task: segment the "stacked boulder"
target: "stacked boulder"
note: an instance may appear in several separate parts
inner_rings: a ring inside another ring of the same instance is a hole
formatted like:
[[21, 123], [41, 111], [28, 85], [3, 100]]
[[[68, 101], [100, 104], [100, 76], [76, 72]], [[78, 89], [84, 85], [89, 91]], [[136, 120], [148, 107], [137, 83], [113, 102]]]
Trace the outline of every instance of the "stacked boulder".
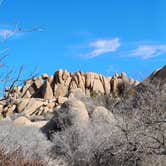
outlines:
[[46, 73], [39, 77], [30, 79], [25, 81], [24, 85], [22, 87], [16, 86], [11, 90], [6, 90], [6, 98], [0, 102], [0, 113], [5, 117], [10, 116], [14, 113], [24, 113], [27, 117], [43, 115], [54, 110], [70, 98], [76, 97], [89, 96], [96, 94], [110, 95], [114, 94], [114, 95], [118, 96], [121, 91], [124, 84], [130, 86], [135, 86], [139, 83], [132, 79], [128, 79], [125, 73], [119, 74], [121, 75], [116, 74], [112, 77], [106, 77], [99, 74], [94, 73], [90, 72], [86, 73], [83, 73], [79, 71], [75, 73], [70, 73], [66, 71], [59, 70], [52, 76], [48, 76]]

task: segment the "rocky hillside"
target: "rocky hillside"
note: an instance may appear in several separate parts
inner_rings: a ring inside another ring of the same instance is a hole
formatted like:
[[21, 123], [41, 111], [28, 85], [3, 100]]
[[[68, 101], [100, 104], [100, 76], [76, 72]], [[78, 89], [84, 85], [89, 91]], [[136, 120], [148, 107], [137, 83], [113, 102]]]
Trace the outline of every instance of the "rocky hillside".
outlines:
[[146, 92], [150, 90], [154, 90], [152, 91], [156, 90], [154, 91], [159, 92], [164, 89], [165, 89], [166, 83], [166, 64], [163, 68], [156, 70], [148, 77], [145, 80], [135, 87], [135, 88], [137, 92], [137, 93], [142, 92]]
[[157, 79], [161, 81], [165, 81], [166, 79], [166, 64], [164, 67], [153, 72], [147, 79], [150, 79], [151, 81]]
[[70, 98], [76, 97], [87, 96], [92, 97], [97, 94], [117, 96], [121, 94], [125, 86], [135, 86], [139, 83], [137, 81], [128, 78], [125, 73], [120, 74], [116, 74], [112, 77], [105, 77], [101, 75], [92, 72], [86, 73], [78, 72], [74, 73], [70, 73], [66, 71], [59, 70], [52, 76], [48, 76], [46, 73], [39, 77], [31, 79], [25, 81], [24, 85], [22, 87], [16, 86], [11, 90], [6, 90], [5, 98], [0, 102], [0, 112], [3, 117], [10, 117], [14, 113], [24, 113], [28, 117], [36, 116], [45, 114], [48, 112], [52, 112], [60, 105]]

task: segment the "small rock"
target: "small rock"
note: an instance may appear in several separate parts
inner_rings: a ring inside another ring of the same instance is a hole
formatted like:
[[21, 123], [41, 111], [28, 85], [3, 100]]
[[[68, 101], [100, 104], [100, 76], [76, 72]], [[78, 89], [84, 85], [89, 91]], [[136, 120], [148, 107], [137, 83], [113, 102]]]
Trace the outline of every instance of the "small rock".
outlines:
[[30, 126], [40, 128], [44, 126], [44, 124], [45, 126], [48, 121], [38, 121], [36, 122], [32, 122], [28, 125]]
[[22, 116], [18, 118], [13, 121], [14, 124], [17, 125], [30, 125], [31, 123], [31, 121], [27, 118], [23, 116]]

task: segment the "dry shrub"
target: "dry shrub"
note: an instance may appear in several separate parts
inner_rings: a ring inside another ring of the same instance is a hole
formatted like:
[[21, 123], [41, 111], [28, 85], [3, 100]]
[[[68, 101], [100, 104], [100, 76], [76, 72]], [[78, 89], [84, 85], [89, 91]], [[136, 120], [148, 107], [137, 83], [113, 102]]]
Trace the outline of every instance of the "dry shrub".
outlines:
[[19, 148], [15, 150], [12, 152], [8, 152], [3, 148], [1, 146], [0, 151], [0, 165], [3, 166], [46, 166], [47, 164], [47, 163], [41, 160], [28, 160], [24, 158], [21, 148]]
[[[85, 104], [91, 117], [86, 126], [80, 124], [82, 123], [77, 123], [61, 131], [55, 133], [51, 143], [38, 131], [35, 129], [30, 129], [23, 127], [15, 127], [9, 122], [0, 123], [0, 138], [1, 146], [4, 145], [7, 151], [4, 153], [2, 148], [2, 157], [5, 153], [9, 157], [15, 148], [15, 145], [22, 145], [24, 153], [27, 152], [29, 157], [24, 158], [26, 162], [39, 162], [43, 159], [48, 158], [48, 153], [50, 150], [52, 162], [48, 165], [57, 166], [89, 166], [144, 166], [165, 166], [166, 160], [166, 87], [162, 86], [158, 86], [147, 82], [135, 89], [134, 95], [130, 96], [122, 96], [120, 100], [115, 99], [108, 96], [96, 96], [93, 98], [85, 98], [81, 99]], [[112, 111], [117, 123], [112, 123], [112, 120], [108, 121], [108, 117], [103, 118], [101, 121], [99, 117], [92, 118], [93, 111], [96, 106], [103, 106]], [[18, 161], [23, 160], [23, 158], [17, 156]]]
[[63, 131], [55, 133], [54, 139], [53, 140], [54, 146], [52, 150], [52, 154], [57, 157], [58, 156], [64, 159], [69, 165], [74, 166], [90, 165], [93, 166], [132, 166], [165, 166], [166, 160], [166, 114], [165, 110], [166, 106], [166, 87], [162, 87], [154, 85], [148, 82], [146, 82], [142, 89], [137, 91], [135, 95], [131, 96], [123, 96], [116, 105], [112, 99], [108, 100], [107, 97], [103, 96], [96, 97], [90, 100], [82, 99], [88, 108], [88, 112], [91, 113], [94, 108], [100, 104], [106, 107], [110, 104], [110, 109], [112, 106], [113, 113], [118, 123], [114, 124], [104, 121], [100, 122], [97, 118], [95, 121], [90, 120], [89, 125], [84, 129], [79, 123]]
[[5, 151], [10, 154], [20, 147], [21, 147], [22, 154], [25, 159], [29, 160], [31, 159], [35, 161], [36, 160], [41, 160], [48, 161], [49, 159], [49, 152], [51, 148], [52, 145], [50, 141], [47, 140], [47, 139], [41, 131], [37, 128], [33, 127], [29, 127], [22, 125], [15, 125], [9, 120], [2, 120], [0, 123], [0, 147], [6, 148], [5, 149]]
[[51, 158], [52, 154], [50, 154], [51, 149], [53, 145], [38, 128], [33, 127], [29, 127], [22, 125], [15, 125], [9, 120], [2, 120], [0, 123], [0, 166], [43, 166], [47, 165], [48, 166], [67, 166], [65, 162], [60, 158], [56, 157], [56, 159]]

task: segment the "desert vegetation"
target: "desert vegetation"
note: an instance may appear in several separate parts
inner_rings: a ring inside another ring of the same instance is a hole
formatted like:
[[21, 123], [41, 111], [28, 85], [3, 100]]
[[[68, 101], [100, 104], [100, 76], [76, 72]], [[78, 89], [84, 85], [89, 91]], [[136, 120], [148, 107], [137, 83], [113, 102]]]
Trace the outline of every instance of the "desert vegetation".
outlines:
[[[105, 95], [99, 94], [92, 97], [90, 96], [82, 96], [71, 98], [65, 102], [57, 109], [55, 111], [47, 124], [40, 129], [36, 127], [13, 124], [12, 120], [5, 119], [0, 122], [0, 144], [1, 149], [0, 154], [0, 163], [8, 165], [37, 165], [60, 165], [69, 166], [67, 165], [80, 166], [88, 165], [95, 166], [120, 166], [155, 166], [159, 165], [164, 166], [166, 161], [166, 130], [165, 112], [166, 106], [166, 87], [159, 79], [152, 82], [147, 80], [134, 87], [127, 87], [123, 89], [123, 93], [117, 97], [111, 95]], [[18, 112], [16, 116], [20, 116]]]
[[[24, 66], [16, 70], [11, 69], [6, 62], [8, 54], [8, 47], [3, 43], [20, 34], [30, 33], [43, 30], [43, 26], [32, 26], [30, 29], [26, 28], [21, 28], [18, 23], [14, 26], [8, 25], [0, 28], [0, 138], [0, 166], [166, 166], [166, 66], [154, 72], [147, 78], [144, 81], [140, 82], [128, 77], [126, 73], [116, 73], [110, 77], [91, 72], [84, 73], [80, 71], [73, 73], [60, 69], [51, 76], [45, 73], [39, 77], [34, 70], [27, 79], [22, 78]], [[117, 54], [116, 58], [111, 59], [111, 70], [116, 71], [116, 67], [113, 63], [128, 65], [126, 59], [130, 58], [141, 58], [145, 60], [159, 56], [166, 52], [166, 45], [156, 41], [154, 42], [147, 38], [154, 29], [155, 35], [159, 30], [150, 22], [157, 21], [154, 15], [157, 12], [152, 8], [153, 15], [151, 15], [149, 6], [153, 3], [148, 4], [146, 12], [149, 16], [138, 18], [145, 15], [142, 9], [146, 8], [146, 2], [143, 6], [134, 4], [133, 8], [131, 2], [124, 2], [125, 6], [118, 7], [119, 11], [114, 9], [116, 6], [114, 1], [109, 7], [105, 1], [105, 8], [101, 5], [96, 8], [97, 2], [86, 3], [85, 10], [82, 3], [53, 2], [40, 3], [35, 1], [30, 5], [25, 2], [20, 6], [21, 2], [10, 2], [9, 9], [14, 11], [13, 15], [11, 11], [7, 11], [5, 18], [10, 21], [8, 13], [13, 16], [12, 21], [16, 20], [15, 15], [19, 15], [19, 19], [24, 14], [23, 18], [28, 18], [28, 25], [33, 25], [32, 21], [39, 22], [48, 19], [49, 28], [48, 38], [46, 34], [38, 40], [30, 41], [31, 47], [24, 48], [24, 45], [19, 45], [19, 49], [24, 51], [18, 56], [21, 60], [26, 49], [33, 50], [34, 53], [39, 54], [38, 58], [32, 57], [30, 59], [28, 50], [24, 57], [29, 57], [32, 68], [33, 63], [41, 63], [45, 68], [49, 68], [51, 60], [56, 64], [64, 63], [66, 68], [70, 69], [71, 65], [78, 67], [85, 65], [89, 60], [85, 62], [75, 66], [75, 64], [81, 62], [75, 60], [74, 55], [67, 57], [65, 51], [59, 54], [59, 50], [67, 47], [71, 55], [73, 47], [79, 53], [84, 52], [79, 56], [89, 59], [95, 58], [108, 53], [112, 55]], [[93, 61], [89, 65], [95, 68], [103, 67], [101, 62], [105, 63], [109, 58], [103, 59], [98, 58], [102, 62]], [[117, 34], [117, 38], [105, 39], [96, 34], [105, 35], [107, 29], [112, 30], [111, 36]], [[119, 34], [125, 34], [122, 39], [129, 34], [126, 42], [122, 40], [118, 36], [122, 26], [122, 33]], [[127, 55], [122, 62], [118, 59], [114, 61], [122, 53]], [[72, 42], [81, 40], [85, 43], [74, 46]], [[71, 46], [65, 46], [61, 47], [63, 42], [66, 45], [69, 40]], [[132, 34], [136, 35], [136, 39], [141, 41], [129, 41], [134, 39]], [[0, 0], [0, 6], [1, 8], [6, 1]], [[138, 63], [136, 59], [136, 61], [130, 61], [132, 66]], [[150, 25], [150, 31], [145, 28], [146, 25]], [[143, 13], [140, 14], [133, 12], [138, 10]], [[141, 35], [145, 36], [144, 40], [140, 39]], [[122, 11], [122, 16], [127, 13], [126, 17], [120, 17]], [[151, 63], [159, 62], [154, 59]], [[132, 24], [125, 24], [125, 22], [131, 22]], [[141, 33], [136, 34], [140, 28]], [[158, 39], [151, 35], [152, 39]], [[84, 34], [87, 39], [84, 41]], [[95, 30], [95, 35], [91, 30]], [[145, 31], [146, 35], [141, 34]], [[14, 63], [20, 63], [14, 60]], [[73, 61], [68, 64], [67, 61]], [[46, 57], [50, 54], [54, 55]]]

